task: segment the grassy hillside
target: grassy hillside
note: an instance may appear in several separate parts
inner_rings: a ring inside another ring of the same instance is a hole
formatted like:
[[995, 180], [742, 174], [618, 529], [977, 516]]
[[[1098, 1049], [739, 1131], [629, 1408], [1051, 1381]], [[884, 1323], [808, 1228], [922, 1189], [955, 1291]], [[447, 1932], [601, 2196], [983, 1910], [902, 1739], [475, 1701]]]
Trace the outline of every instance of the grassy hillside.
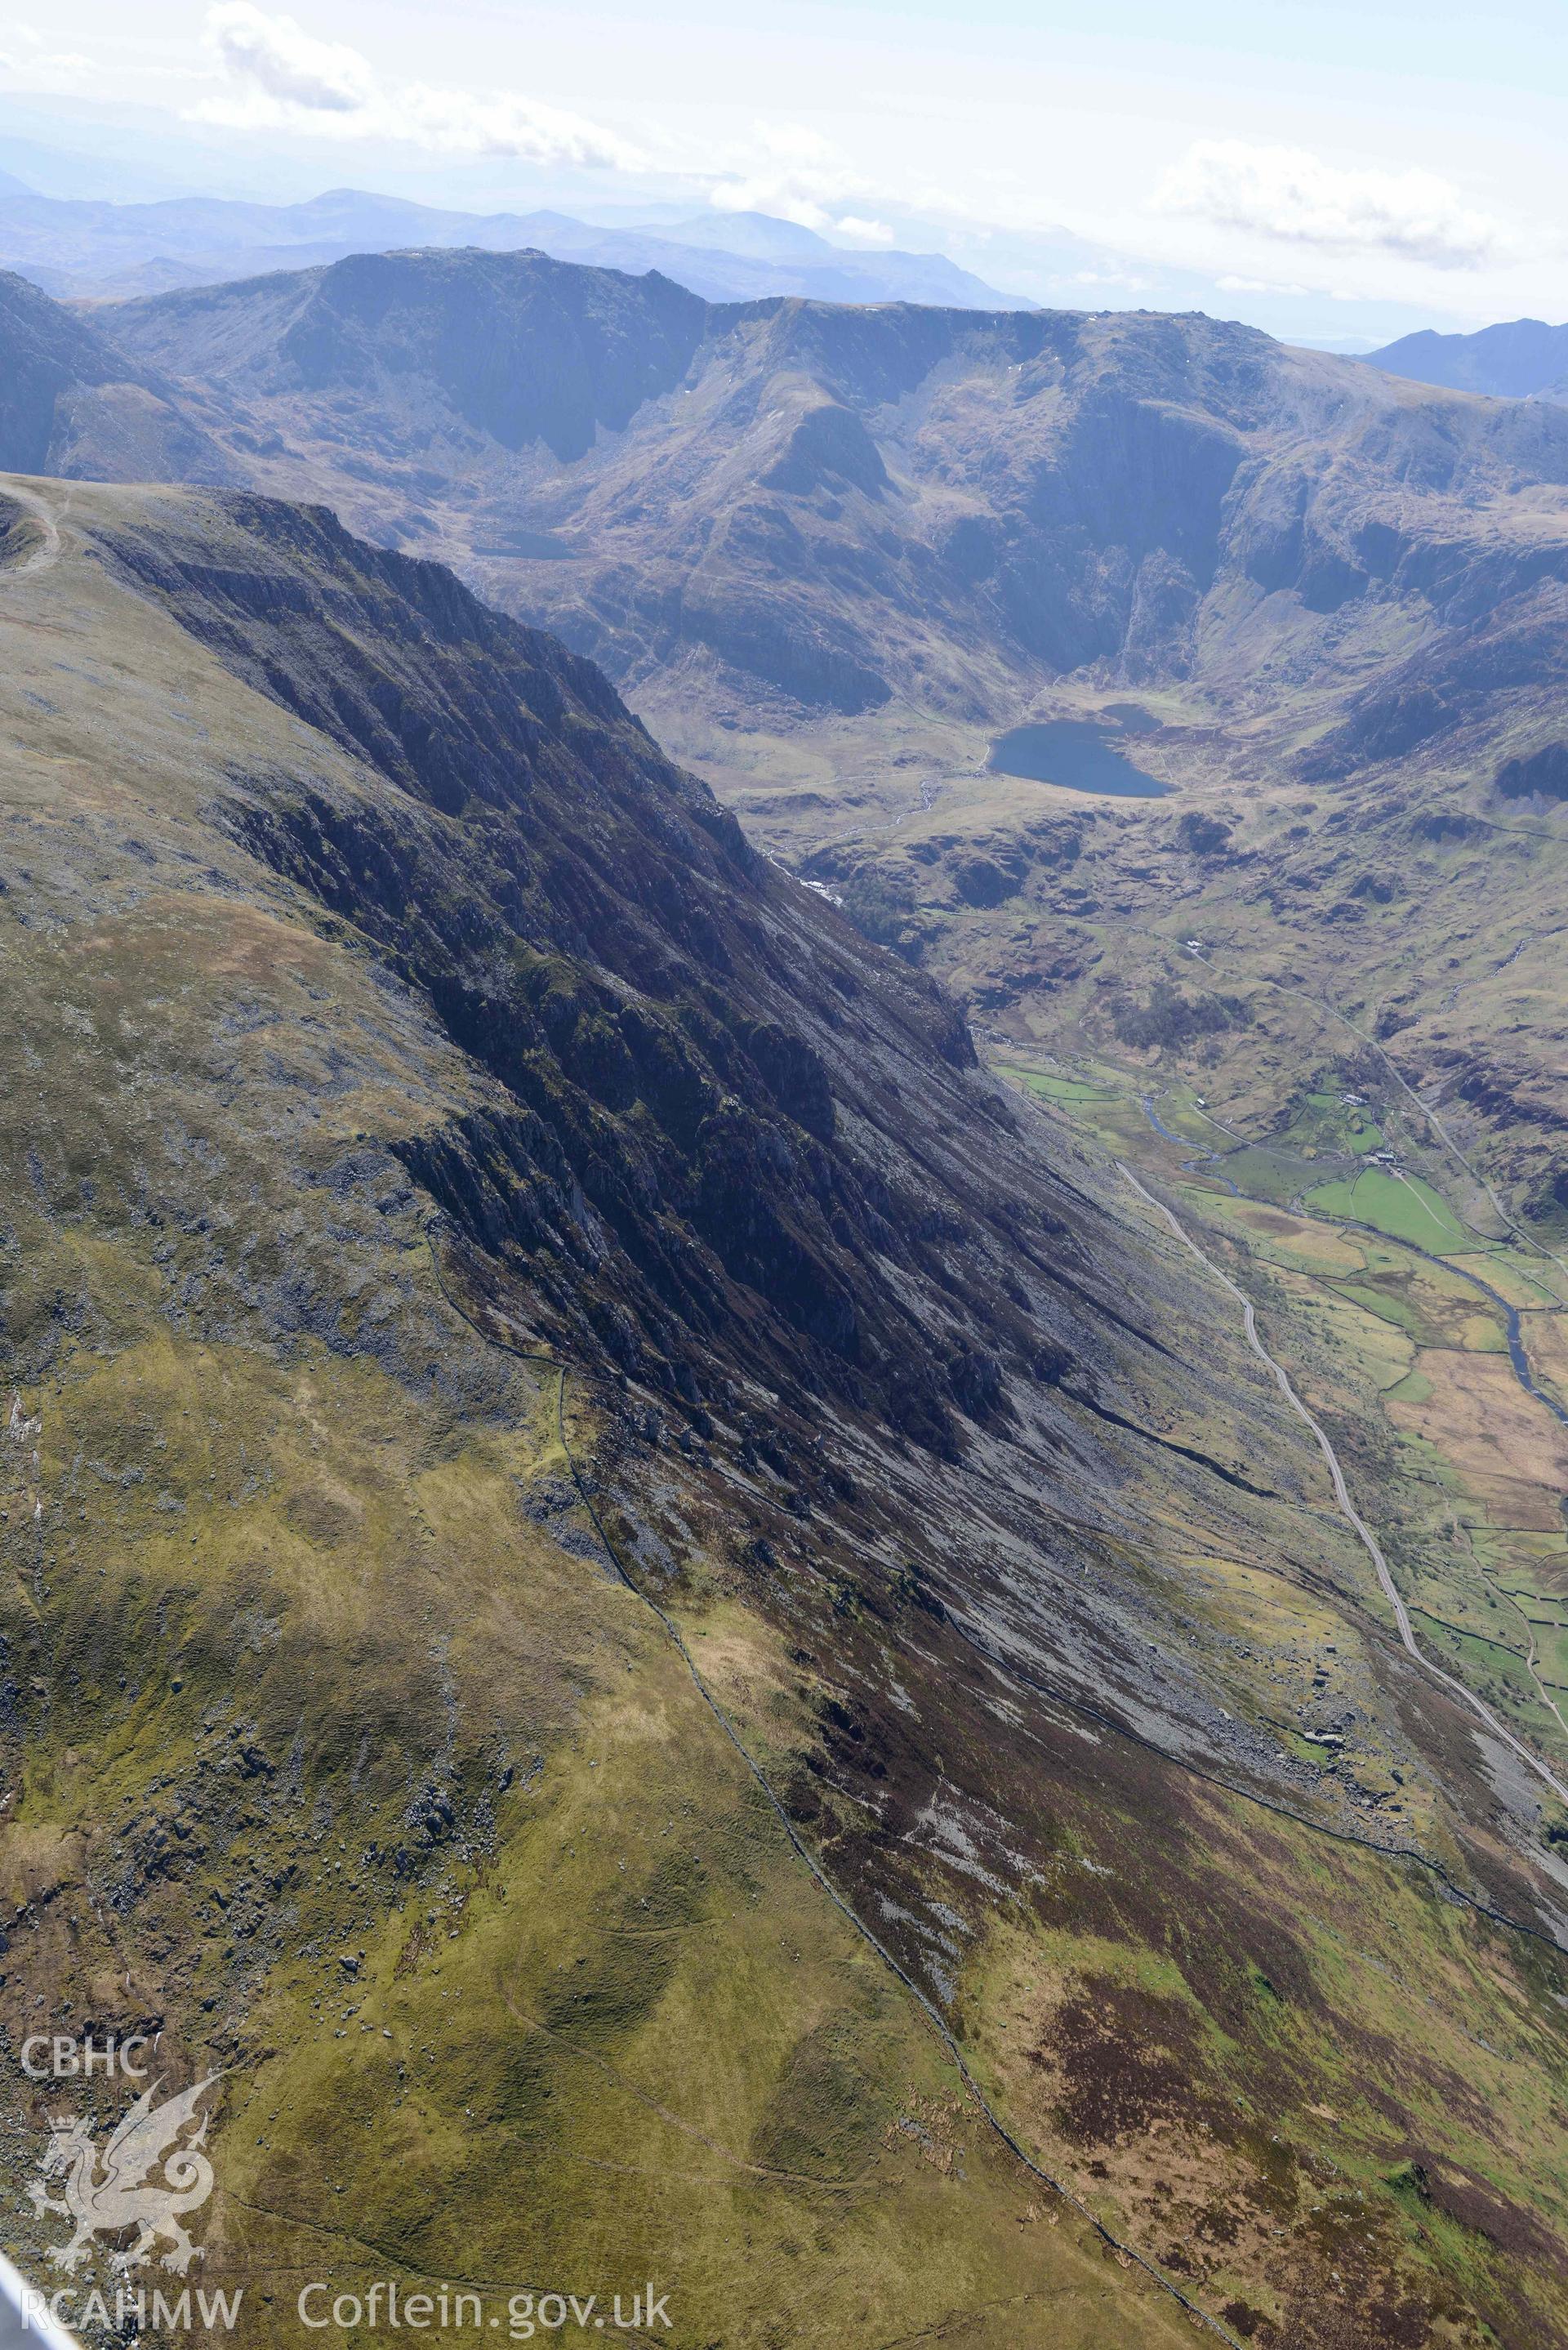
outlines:
[[[170, 2086], [220, 2067], [203, 2281], [244, 2281], [255, 2339], [300, 2342], [300, 2281], [627, 2295], [652, 2278], [680, 2344], [1153, 2344], [1193, 2336], [1177, 2293], [1232, 2342], [1550, 2345], [1563, 2329], [1564, 1877], [1552, 1799], [1392, 1644], [1386, 1605], [1237, 1315], [1127, 1191], [1100, 1136], [1049, 1128], [969, 1066], [941, 999], [743, 847], [580, 664], [473, 608], [451, 583], [254, 502], [19, 484], [13, 567], [0, 576], [7, 1082], [0, 1095], [5, 1347], [4, 1962], [0, 2022], [14, 2054], [40, 2011], [99, 2031], [154, 2030]], [[61, 2092], [24, 2091], [6, 2143], [20, 2198]], [[36, 2272], [63, 2225], [21, 2203], [7, 2241]], [[860, 1343], [806, 1306], [847, 1296]], [[607, 1036], [653, 1038], [630, 1076]]]
[[[7, 1802], [0, 1848], [11, 1943], [1, 1999], [13, 2050], [44, 2008], [71, 2028], [156, 2031], [164, 2078], [223, 2067], [204, 2278], [246, 2284], [252, 2338], [299, 2340], [293, 2289], [306, 2275], [615, 2293], [667, 2285], [679, 2341], [867, 2338], [960, 2315], [970, 2340], [1015, 2339], [1020, 2323], [1084, 2345], [1112, 2341], [1132, 2308], [1154, 2342], [1175, 2326], [1043, 2196], [982, 2123], [919, 2012], [812, 1882], [656, 1620], [617, 1578], [576, 1496], [561, 1437], [591, 1458], [597, 1414], [575, 1388], [557, 1428], [558, 1379], [486, 1347], [444, 1299], [423, 1207], [388, 1147], [473, 1095], [464, 1063], [354, 944], [266, 903], [245, 860], [213, 832], [199, 867], [183, 848], [220, 759], [298, 759], [299, 732], [72, 551], [51, 577], [0, 588], [19, 662], [7, 698], [32, 737], [12, 775], [7, 844], [6, 1343], [20, 1404], [6, 1449]], [[8, 2134], [19, 2188], [62, 2092], [41, 2089]], [[12, 2220], [10, 2236], [39, 2274], [57, 2223]], [[764, 1674], [784, 1663], [755, 1622], [744, 1636]]]

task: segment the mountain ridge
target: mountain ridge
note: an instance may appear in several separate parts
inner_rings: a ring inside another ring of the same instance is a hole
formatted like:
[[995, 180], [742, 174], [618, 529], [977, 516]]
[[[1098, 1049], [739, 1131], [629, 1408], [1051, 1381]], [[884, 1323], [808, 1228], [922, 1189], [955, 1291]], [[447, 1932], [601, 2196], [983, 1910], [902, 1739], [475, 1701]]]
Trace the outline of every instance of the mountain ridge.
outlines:
[[[642, 404], [601, 418], [588, 403], [554, 472], [506, 441], [513, 463], [452, 438], [489, 423], [442, 383], [443, 354], [504, 330], [525, 368], [578, 366], [576, 331], [527, 307], [546, 288], [623, 319], [627, 344], [648, 338], [647, 296], [610, 276], [570, 277], [566, 265], [460, 255], [369, 257], [313, 276], [121, 306], [97, 313], [104, 330], [145, 362], [184, 359], [186, 380], [298, 444], [261, 484], [299, 493], [328, 484], [358, 526], [395, 538], [410, 505], [457, 498], [431, 525], [432, 551], [468, 559], [488, 595], [538, 614], [635, 688], [695, 654], [742, 683], [852, 715], [896, 698], [1002, 718], [1064, 673], [1108, 659], [1130, 680], [1204, 672], [1210, 606], [1227, 631], [1270, 596], [1294, 595], [1302, 621], [1275, 606], [1292, 660], [1313, 630], [1326, 665], [1361, 600], [1402, 602], [1417, 619], [1464, 597], [1453, 567], [1496, 565], [1511, 476], [1548, 498], [1568, 484], [1568, 434], [1549, 411], [1446, 407], [1444, 395], [1386, 392], [1359, 362], [1288, 350], [1253, 328], [1136, 314], [849, 310], [778, 303], [684, 311], [681, 342], [648, 379]], [[348, 400], [379, 454], [337, 466], [347, 440], [327, 395]], [[300, 365], [301, 337], [389, 334], [384, 352], [347, 342]], [[475, 524], [494, 542], [538, 540], [539, 556], [497, 563]], [[433, 467], [419, 454], [426, 433], [444, 446]], [[442, 388], [421, 410], [421, 379]]]
[[156, 478], [216, 481], [233, 477], [233, 464], [192, 418], [165, 379], [126, 359], [100, 338], [88, 321], [76, 317], [23, 278], [0, 273], [0, 338], [4, 338], [7, 366], [0, 403], [0, 441], [11, 470], [41, 473], [70, 472], [79, 449], [90, 444], [96, 467]]
[[1568, 326], [1552, 327], [1537, 319], [1520, 319], [1466, 333], [1443, 334], [1429, 328], [1365, 354], [1366, 363], [1416, 380], [1490, 396], [1540, 399], [1557, 403], [1568, 399]]
[[[454, 564], [490, 601], [550, 625], [613, 675], [663, 740], [707, 775], [760, 839], [888, 941], [1010, 1024], [1084, 1015], [1096, 1035], [1116, 987], [1141, 990], [1140, 950], [1106, 922], [1161, 920], [1169, 886], [1287, 958], [1327, 943], [1367, 1029], [1399, 1022], [1433, 1082], [1472, 1088], [1522, 1199], [1552, 1201], [1568, 1180], [1539, 1070], [1558, 1066], [1546, 1003], [1499, 1036], [1459, 1035], [1480, 993], [1424, 999], [1374, 909], [1459, 891], [1432, 941], [1490, 921], [1443, 843], [1518, 823], [1516, 790], [1557, 772], [1564, 585], [1565, 431], [1559, 408], [1428, 388], [1198, 317], [704, 305], [667, 285], [530, 258], [463, 253], [381, 256], [92, 314], [127, 373], [188, 367], [173, 395], [231, 474], [275, 494], [328, 501], [361, 533]], [[1143, 729], [1137, 755], [1168, 796], [1166, 817], [997, 774], [988, 750], [1001, 733], [1040, 717], [1121, 730], [1128, 708]], [[88, 474], [130, 469], [84, 434], [57, 461]], [[1271, 1061], [1272, 1115], [1288, 1113], [1290, 1055]], [[477, 348], [508, 355], [494, 385], [468, 363]]]
[[348, 188], [285, 205], [218, 198], [178, 197], [134, 203], [43, 196], [19, 182], [0, 189], [0, 265], [17, 269], [57, 296], [113, 298], [330, 263], [355, 254], [394, 247], [472, 245], [489, 250], [544, 249], [557, 258], [640, 272], [656, 267], [709, 299], [747, 299], [776, 293], [853, 301], [895, 298], [1001, 305], [1010, 298], [940, 255], [843, 248], [763, 215], [747, 215], [734, 225], [722, 213], [677, 224], [678, 234], [655, 228], [601, 226], [546, 209], [525, 213], [468, 213]]

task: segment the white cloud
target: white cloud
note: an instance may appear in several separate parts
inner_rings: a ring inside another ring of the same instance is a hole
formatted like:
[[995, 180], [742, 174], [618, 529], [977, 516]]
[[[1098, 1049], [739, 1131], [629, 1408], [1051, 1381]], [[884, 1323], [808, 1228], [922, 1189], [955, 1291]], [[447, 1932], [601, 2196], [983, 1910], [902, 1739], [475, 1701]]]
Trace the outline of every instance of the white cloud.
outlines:
[[1306, 150], [1217, 140], [1199, 142], [1165, 176], [1155, 194], [1156, 210], [1203, 217], [1219, 225], [1279, 242], [1342, 254], [1385, 254], [1445, 269], [1469, 269], [1512, 255], [1514, 234], [1501, 221], [1468, 206], [1453, 185], [1431, 172], [1342, 169]]
[[1299, 283], [1257, 278], [1227, 273], [1217, 277], [1215, 283], [1219, 290], [1227, 293], [1254, 296], [1306, 296], [1315, 290]]
[[50, 49], [46, 36], [31, 24], [11, 23], [0, 28], [0, 38], [6, 44], [0, 51], [0, 69], [28, 81], [48, 86], [60, 81], [71, 83], [93, 69], [93, 59], [80, 53]]
[[22, 53], [0, 52], [0, 67], [18, 74], [58, 75], [72, 78], [92, 70], [93, 60], [80, 52], [55, 52], [29, 49]]
[[1073, 273], [1064, 282], [1077, 286], [1116, 288], [1127, 293], [1141, 293], [1152, 290], [1157, 281], [1151, 278], [1138, 276], [1130, 269], [1117, 267], [1109, 269], [1082, 268]]
[[744, 147], [719, 158], [725, 175], [709, 189], [711, 206], [724, 212], [759, 211], [819, 232], [830, 231], [862, 244], [891, 244], [893, 232], [877, 218], [846, 208], [878, 193], [874, 183], [846, 168], [826, 139], [800, 123], [756, 122]]
[[890, 225], [878, 220], [845, 213], [833, 223], [836, 234], [848, 243], [870, 248], [886, 248], [894, 244], [894, 231]]
[[290, 16], [269, 16], [248, 0], [228, 0], [208, 11], [205, 36], [227, 76], [243, 88], [283, 107], [309, 111], [353, 112], [375, 103], [375, 77], [368, 59], [346, 45], [317, 41]]
[[632, 166], [641, 160], [630, 144], [601, 126], [512, 92], [477, 93], [421, 83], [385, 85], [368, 58], [347, 45], [317, 40], [291, 16], [267, 14], [251, 0], [223, 0], [208, 11], [204, 36], [224, 81], [223, 90], [190, 109], [194, 119], [245, 129], [281, 128], [329, 136], [403, 141], [438, 152], [504, 156], [531, 163]]

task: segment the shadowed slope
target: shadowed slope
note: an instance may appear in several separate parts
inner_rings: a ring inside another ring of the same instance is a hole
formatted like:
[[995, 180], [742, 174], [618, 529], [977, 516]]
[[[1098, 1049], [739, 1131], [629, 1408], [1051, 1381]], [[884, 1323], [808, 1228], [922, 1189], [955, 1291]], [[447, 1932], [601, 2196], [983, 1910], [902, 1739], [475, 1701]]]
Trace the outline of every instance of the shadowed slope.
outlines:
[[0, 272], [0, 342], [5, 359], [0, 373], [0, 466], [20, 473], [90, 473], [100, 477], [215, 481], [233, 476], [236, 471], [178, 404], [154, 372], [127, 359], [91, 328], [22, 278]]
[[[938, 2008], [1019, 2142], [1240, 2338], [1333, 2350], [1346, 2338], [1550, 2343], [1563, 2320], [1561, 1878], [1532, 1787], [1390, 1641], [1377, 1587], [1235, 1318], [1089, 1152], [1055, 1140], [975, 1068], [950, 1004], [761, 858], [576, 657], [480, 606], [445, 574], [356, 543], [325, 515], [218, 496], [26, 484], [57, 515], [57, 562], [0, 575], [7, 765], [0, 936], [8, 978], [5, 1331], [20, 1399], [6, 1440], [7, 1807], [0, 1850], [14, 1919], [0, 2016], [16, 2035], [39, 1991], [104, 2025], [161, 2027], [170, 2068], [226, 2067], [209, 2261], [275, 2294], [263, 2337], [299, 2339], [281, 2275], [500, 2280], [585, 2293], [670, 2276], [680, 2341], [836, 2343], [943, 2328], [972, 2343], [1163, 2344], [1170, 2308], [985, 2133], [894, 1974], [812, 1878], [639, 1592], [656, 1601], [836, 1892]], [[1397, 1759], [1397, 1812], [1309, 1759], [1279, 1712], [1328, 1642], [1360, 1772]], [[16, 2130], [30, 2170], [47, 2099]]]

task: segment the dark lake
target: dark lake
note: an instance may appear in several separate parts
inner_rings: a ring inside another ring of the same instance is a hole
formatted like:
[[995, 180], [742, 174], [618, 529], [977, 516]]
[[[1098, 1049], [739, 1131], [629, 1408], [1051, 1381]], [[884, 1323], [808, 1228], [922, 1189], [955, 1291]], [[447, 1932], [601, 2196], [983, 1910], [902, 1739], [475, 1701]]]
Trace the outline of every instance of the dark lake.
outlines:
[[1152, 721], [1134, 729], [1123, 715], [1121, 723], [1114, 727], [1096, 721], [1057, 720], [1021, 726], [994, 741], [988, 764], [993, 772], [1103, 795], [1153, 798], [1167, 795], [1174, 788], [1142, 771], [1120, 746], [1129, 733], [1152, 731]]

